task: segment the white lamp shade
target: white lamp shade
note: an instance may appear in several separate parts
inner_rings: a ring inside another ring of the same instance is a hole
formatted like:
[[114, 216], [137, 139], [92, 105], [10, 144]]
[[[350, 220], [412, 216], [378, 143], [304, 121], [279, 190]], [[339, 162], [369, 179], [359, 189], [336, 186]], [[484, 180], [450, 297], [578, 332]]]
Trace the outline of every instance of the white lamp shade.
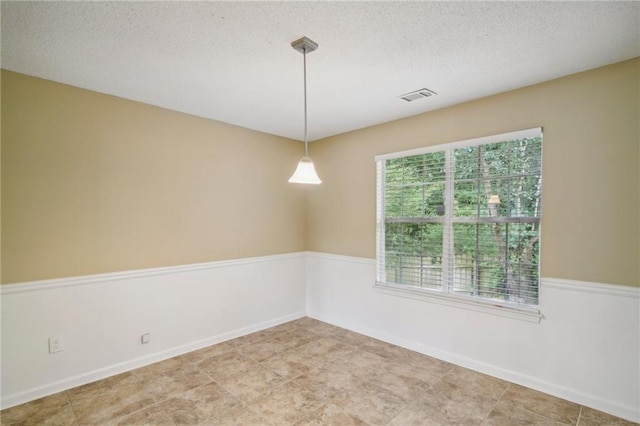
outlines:
[[313, 162], [310, 158], [305, 156], [300, 160], [294, 173], [291, 177], [288, 182], [292, 183], [311, 184], [319, 184], [322, 182], [318, 176], [315, 170]]

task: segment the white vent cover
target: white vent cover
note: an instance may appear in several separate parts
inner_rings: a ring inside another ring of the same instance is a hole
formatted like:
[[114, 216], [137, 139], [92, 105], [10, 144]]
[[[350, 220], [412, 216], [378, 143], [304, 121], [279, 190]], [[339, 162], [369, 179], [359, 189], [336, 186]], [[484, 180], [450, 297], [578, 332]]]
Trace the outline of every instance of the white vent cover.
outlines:
[[411, 102], [416, 100], [425, 98], [430, 97], [437, 94], [435, 92], [425, 88], [423, 88], [400, 96], [400, 98], [408, 102]]

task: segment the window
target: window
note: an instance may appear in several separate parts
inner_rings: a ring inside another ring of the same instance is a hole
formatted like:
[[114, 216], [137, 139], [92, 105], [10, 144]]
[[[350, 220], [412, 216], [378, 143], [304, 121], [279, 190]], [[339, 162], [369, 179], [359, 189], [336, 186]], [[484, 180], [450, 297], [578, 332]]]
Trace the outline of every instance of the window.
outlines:
[[377, 156], [377, 285], [498, 307], [537, 312], [538, 302], [541, 190], [542, 128], [533, 129], [415, 150]]

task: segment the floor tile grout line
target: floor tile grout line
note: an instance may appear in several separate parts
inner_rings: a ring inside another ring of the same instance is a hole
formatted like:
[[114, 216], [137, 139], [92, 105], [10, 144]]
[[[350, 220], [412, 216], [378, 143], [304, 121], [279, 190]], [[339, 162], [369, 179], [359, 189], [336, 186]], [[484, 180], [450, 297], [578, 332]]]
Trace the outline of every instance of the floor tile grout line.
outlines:
[[79, 426], [80, 424], [77, 416], [74, 409], [73, 405], [69, 396], [68, 391], [64, 390], [66, 391], [63, 391], [67, 400], [68, 404], [71, 409], [73, 416], [74, 416], [75, 424]]
[[320, 407], [303, 417], [296, 420], [297, 421], [293, 424], [295, 425], [299, 425], [302, 421], [313, 418], [316, 414], [320, 412], [328, 406], [329, 404], [328, 402], [324, 402]]
[[[558, 424], [577, 426], [577, 422], [576, 424], [572, 423], [566, 423], [560, 420], [552, 418], [544, 414], [538, 413], [530, 410], [525, 407], [521, 406], [515, 406], [520, 409], [536, 416], [543, 417], [543, 418], [551, 421]], [[560, 399], [562, 398], [555, 397], [553, 398]], [[581, 405], [580, 408], [579, 413], [581, 410]]]
[[578, 415], [577, 421], [576, 422], [576, 426], [579, 426], [580, 424], [582, 413], [583, 407], [584, 406], [580, 405], [580, 409]]
[[[372, 380], [367, 377], [363, 377], [359, 375], [356, 375], [338, 366], [334, 367], [339, 371], [344, 373], [349, 374], [366, 382], [383, 388], [400, 397], [400, 395], [396, 394], [393, 390], [389, 389], [381, 383]], [[417, 377], [415, 379], [427, 385], [427, 391], [429, 390], [449, 372], [453, 366], [452, 363], [446, 371], [436, 375], [438, 377], [431, 383], [429, 382]], [[330, 361], [323, 363], [322, 366], [332, 363], [341, 358], [347, 356], [352, 353], [356, 350], [358, 350], [383, 358], [386, 362], [387, 359], [373, 352], [367, 350], [360, 347], [356, 347], [354, 351], [351, 351], [340, 356]]]
[[[133, 411], [124, 415], [116, 417], [110, 420], [123, 419], [134, 414], [150, 408], [156, 406], [160, 407], [160, 404], [174, 398], [177, 398], [187, 393], [211, 383], [214, 382], [228, 393], [229, 393], [207, 373], [199, 367], [196, 363], [187, 360], [183, 363], [189, 364], [195, 367], [198, 371], [206, 376], [210, 380], [207, 382], [199, 385], [188, 389], [182, 392], [177, 393], [164, 398], [158, 398], [150, 393], [149, 396], [153, 399], [154, 403], [149, 405]], [[163, 375], [167, 376], [171, 372], [177, 370], [178, 368], [157, 375]], [[172, 419], [172, 424], [176, 425], [175, 424]], [[172, 417], [169, 414], [168, 417]]]
[[[292, 379], [285, 382], [277, 385], [267, 390], [261, 394], [255, 397], [250, 401], [246, 402], [252, 402], [265, 395], [269, 392], [277, 389], [282, 387], [288, 383], [290, 383], [294, 386], [303, 390], [310, 392], [313, 391], [301, 385], [295, 383], [294, 380], [302, 376], [297, 376]], [[310, 417], [316, 412], [321, 410], [326, 407], [329, 403], [328, 401], [318, 401], [321, 406], [304, 416], [295, 418], [293, 425], [297, 425], [303, 420]], [[247, 403], [247, 409], [255, 414], [261, 414], [251, 409], [251, 405]]]
[[507, 382], [507, 386], [500, 396], [493, 405], [492, 408], [488, 412], [483, 419], [480, 424], [482, 425], [488, 418], [491, 414], [502, 398], [507, 392], [511, 386], [511, 382]]
[[406, 404], [397, 414], [390, 419], [388, 421], [385, 425], [387, 425], [387, 426], [391, 424], [395, 418], [397, 418], [401, 413], [409, 408], [409, 404]]

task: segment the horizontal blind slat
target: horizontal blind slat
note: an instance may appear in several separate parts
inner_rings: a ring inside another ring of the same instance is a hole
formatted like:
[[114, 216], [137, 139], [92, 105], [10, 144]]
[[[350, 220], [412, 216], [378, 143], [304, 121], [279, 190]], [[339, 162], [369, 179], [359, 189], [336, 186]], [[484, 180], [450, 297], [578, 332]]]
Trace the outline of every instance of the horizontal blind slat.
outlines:
[[[417, 287], [444, 288], [444, 280], [450, 281], [450, 291], [475, 297], [504, 300], [508, 302], [530, 306], [537, 305], [539, 232], [541, 185], [541, 128], [508, 134], [518, 135], [519, 139], [509, 140], [500, 139], [503, 135], [447, 145], [452, 153], [450, 162], [445, 164], [445, 150], [430, 149], [404, 152], [412, 155], [377, 156], [377, 277], [380, 282], [392, 282]], [[444, 226], [452, 226], [452, 250], [443, 251]], [[453, 211], [445, 211], [444, 193], [447, 187], [453, 188]], [[452, 253], [450, 259], [442, 259], [443, 253]]]

